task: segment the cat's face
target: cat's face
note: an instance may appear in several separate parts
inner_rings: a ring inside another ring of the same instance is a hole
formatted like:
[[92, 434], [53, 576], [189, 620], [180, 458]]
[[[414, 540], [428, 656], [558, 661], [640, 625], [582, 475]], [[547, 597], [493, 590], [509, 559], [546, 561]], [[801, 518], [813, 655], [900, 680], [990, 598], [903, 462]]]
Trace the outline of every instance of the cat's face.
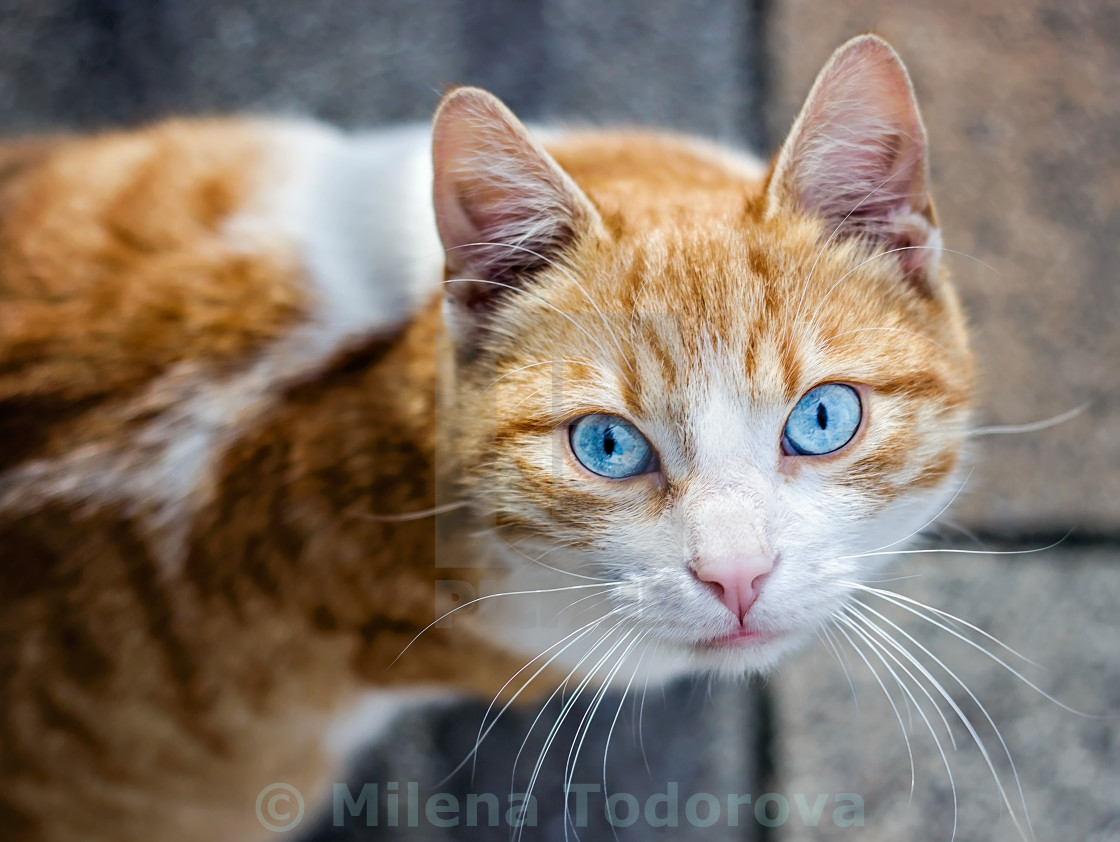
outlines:
[[[925, 139], [904, 71], [882, 41], [861, 38], [842, 49], [825, 70], [768, 177], [758, 178], [745, 162], [683, 140], [640, 134], [592, 134], [561, 139], [546, 155], [493, 99], [475, 90], [451, 94], [436, 122], [437, 208], [450, 266], [446, 314], [455, 345], [457, 403], [453, 432], [462, 484], [477, 511], [491, 520], [495, 551], [521, 575], [511, 580], [565, 590], [562, 602], [576, 604], [563, 627], [575, 630], [590, 621], [658, 646], [669, 661], [738, 673], [768, 667], [784, 652], [801, 643], [838, 611], [851, 588], [936, 515], [961, 484], [959, 461], [971, 384], [971, 362], [957, 301], [938, 266], [939, 241], [925, 191]], [[547, 635], [525, 635], [527, 650], [546, 644]]]

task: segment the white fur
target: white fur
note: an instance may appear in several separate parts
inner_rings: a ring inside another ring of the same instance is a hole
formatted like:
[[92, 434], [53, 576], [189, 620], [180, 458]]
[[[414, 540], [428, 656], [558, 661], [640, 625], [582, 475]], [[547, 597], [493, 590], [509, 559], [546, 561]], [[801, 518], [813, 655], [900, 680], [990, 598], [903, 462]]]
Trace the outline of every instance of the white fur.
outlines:
[[413, 710], [422, 705], [446, 704], [454, 701], [456, 697], [446, 691], [438, 690], [387, 690], [364, 693], [350, 707], [332, 719], [324, 735], [324, 746], [335, 757], [344, 759], [366, 745], [379, 741], [399, 715], [408, 710]]

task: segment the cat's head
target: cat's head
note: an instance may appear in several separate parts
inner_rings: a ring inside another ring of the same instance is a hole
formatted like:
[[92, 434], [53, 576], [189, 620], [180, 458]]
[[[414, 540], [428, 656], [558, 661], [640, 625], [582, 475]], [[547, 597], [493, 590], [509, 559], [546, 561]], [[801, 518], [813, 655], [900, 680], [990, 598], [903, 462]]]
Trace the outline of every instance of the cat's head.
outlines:
[[[927, 139], [906, 71], [888, 44], [867, 35], [845, 44], [824, 68], [770, 170], [755, 172], [749, 159], [689, 139], [644, 132], [594, 132], [561, 136], [543, 147], [498, 100], [478, 89], [459, 89], [446, 96], [435, 119], [434, 144], [436, 214], [449, 261], [444, 312], [453, 351], [455, 409], [449, 425], [462, 491], [489, 525], [493, 550], [537, 587], [573, 587], [564, 602], [589, 598], [571, 610], [570, 628], [607, 613], [600, 629], [617, 628], [693, 665], [736, 671], [765, 668], [838, 612], [851, 588], [934, 517], [958, 488], [972, 373], [964, 320], [939, 262], [940, 239], [927, 191]], [[526, 649], [543, 641], [527, 634]]]

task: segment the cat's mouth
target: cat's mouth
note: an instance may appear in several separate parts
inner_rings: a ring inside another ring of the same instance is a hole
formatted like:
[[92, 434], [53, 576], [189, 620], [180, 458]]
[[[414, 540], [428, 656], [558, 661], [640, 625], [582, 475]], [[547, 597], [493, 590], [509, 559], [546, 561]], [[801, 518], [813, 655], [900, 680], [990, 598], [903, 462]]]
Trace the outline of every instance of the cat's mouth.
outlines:
[[752, 628], [748, 626], [744, 626], [728, 634], [703, 640], [698, 643], [698, 648], [705, 650], [714, 650], [736, 648], [747, 646], [758, 646], [769, 642], [778, 636], [778, 632]]

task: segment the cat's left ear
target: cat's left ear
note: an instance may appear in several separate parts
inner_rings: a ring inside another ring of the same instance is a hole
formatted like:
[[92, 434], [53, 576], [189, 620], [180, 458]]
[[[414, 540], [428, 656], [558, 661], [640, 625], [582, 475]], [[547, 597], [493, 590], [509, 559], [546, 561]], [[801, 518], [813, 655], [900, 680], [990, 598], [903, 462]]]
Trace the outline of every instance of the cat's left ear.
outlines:
[[768, 213], [799, 211], [823, 218], [829, 237], [864, 237], [879, 251], [891, 251], [907, 280], [924, 287], [935, 279], [941, 242], [927, 188], [928, 168], [927, 137], [907, 71], [895, 51], [878, 36], [866, 35], [852, 39], [838, 49], [821, 71], [774, 164], [768, 190]]
[[473, 343], [498, 305], [509, 295], [516, 295], [533, 274], [556, 260], [578, 238], [599, 229], [602, 221], [589, 199], [502, 102], [484, 90], [469, 87], [454, 90], [445, 97], [436, 112], [433, 129], [434, 197], [436, 219], [451, 275], [446, 288], [445, 311], [454, 340], [460, 345]]

